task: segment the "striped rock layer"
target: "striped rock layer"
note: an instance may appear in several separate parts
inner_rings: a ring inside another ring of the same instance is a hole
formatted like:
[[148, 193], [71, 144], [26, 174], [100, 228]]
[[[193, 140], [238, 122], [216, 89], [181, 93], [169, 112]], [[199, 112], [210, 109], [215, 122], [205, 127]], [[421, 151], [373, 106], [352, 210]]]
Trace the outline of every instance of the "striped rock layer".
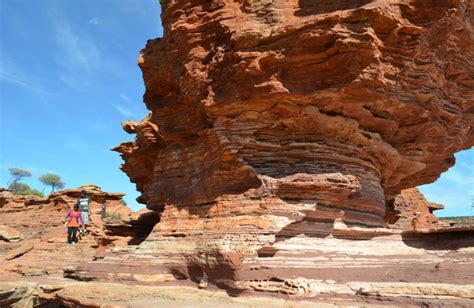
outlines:
[[[333, 1], [289, 0], [258, 1], [251, 0], [161, 0], [164, 38], [149, 40], [139, 59], [146, 87], [144, 101], [151, 113], [140, 122], [126, 122], [123, 129], [136, 135], [135, 142], [126, 142], [115, 148], [124, 158], [123, 169], [142, 194], [139, 200], [152, 210], [161, 212], [160, 221], [145, 242], [131, 254], [139, 259], [126, 264], [149, 263], [146, 275], [137, 280], [198, 279], [205, 285], [206, 279], [235, 288], [258, 288], [248, 281], [287, 276], [289, 271], [298, 269], [297, 276], [315, 278], [314, 259], [326, 254], [314, 248], [332, 246], [327, 236], [348, 239], [370, 239], [385, 233], [380, 229], [396, 223], [386, 212], [397, 203], [395, 198], [402, 190], [431, 182], [455, 163], [454, 153], [474, 146], [474, 15], [472, 2], [463, 0]], [[158, 262], [155, 276], [151, 276], [154, 262]], [[247, 281], [239, 287], [234, 281]]]

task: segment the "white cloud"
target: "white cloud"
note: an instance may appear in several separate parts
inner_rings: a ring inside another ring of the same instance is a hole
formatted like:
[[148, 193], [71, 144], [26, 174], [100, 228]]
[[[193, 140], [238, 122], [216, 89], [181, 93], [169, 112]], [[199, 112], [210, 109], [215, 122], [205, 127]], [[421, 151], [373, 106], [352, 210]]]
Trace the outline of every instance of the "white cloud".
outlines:
[[95, 119], [91, 125], [91, 129], [95, 131], [104, 131], [108, 129], [109, 127], [108, 123], [107, 123], [102, 119]]
[[83, 73], [84, 71], [89, 72], [96, 70], [100, 67], [101, 52], [97, 44], [88, 36], [76, 29], [73, 29], [70, 24], [62, 22], [56, 25], [55, 39], [60, 48], [60, 52], [56, 56], [56, 61], [61, 65], [71, 72], [75, 72], [77, 75]]
[[126, 108], [120, 105], [114, 105], [115, 109], [121, 114], [126, 117], [137, 118], [137, 115], [133, 112]]
[[10, 83], [20, 87], [29, 88], [34, 87], [33, 82], [19, 75], [11, 73], [4, 71], [3, 67], [1, 67], [0, 70], [0, 79], [4, 80]]
[[93, 18], [88, 20], [87, 23], [87, 24], [94, 25], [98, 25], [100, 21], [101, 20], [97, 17], [95, 17]]
[[104, 42], [98, 37], [94, 27], [84, 26], [84, 23], [94, 26], [99, 25], [104, 22], [101, 18], [92, 16], [81, 23], [76, 23], [70, 18], [68, 14], [57, 7], [53, 6], [48, 10], [52, 29], [51, 33], [53, 41], [56, 43], [55, 53], [53, 56], [54, 61], [58, 64], [57, 71], [58, 78], [67, 86], [79, 91], [89, 91], [92, 86], [98, 83], [105, 81], [104, 75], [108, 81], [112, 78], [122, 78], [125, 70], [122, 61], [117, 61], [118, 57], [115, 53], [110, 51], [114, 48]]
[[464, 175], [460, 172], [458, 171], [456, 167], [453, 167], [446, 172], [442, 174], [441, 179], [446, 179], [446, 180], [454, 183], [460, 186], [470, 186], [472, 190], [474, 186], [474, 177], [471, 175]]
[[133, 103], [133, 101], [125, 94], [121, 93], [120, 96], [121, 99], [128, 103]]
[[[96, 73], [103, 71], [103, 66], [102, 51], [99, 44], [79, 27], [75, 26], [72, 23], [60, 17], [55, 19], [53, 26], [53, 37], [58, 47], [54, 59], [59, 66], [58, 78], [62, 81], [62, 83], [72, 89], [81, 90], [94, 82]], [[61, 15], [61, 13], [55, 13], [56, 17]], [[95, 19], [89, 20], [93, 23]]]
[[59, 74], [59, 79], [66, 85], [71, 88], [78, 90], [88, 85], [89, 83], [90, 82], [86, 79], [78, 76], [71, 75], [67, 75]]
[[466, 169], [467, 170], [469, 170], [469, 172], [474, 173], [474, 165], [469, 165], [468, 163], [462, 162], [461, 161], [460, 166]]
[[0, 64], [0, 80], [9, 83], [14, 86], [26, 89], [37, 94], [45, 95], [52, 95], [53, 93], [47, 90], [43, 80], [38, 76], [37, 76], [32, 73], [28, 73], [9, 59], [5, 59], [6, 55], [2, 53], [2, 58]]

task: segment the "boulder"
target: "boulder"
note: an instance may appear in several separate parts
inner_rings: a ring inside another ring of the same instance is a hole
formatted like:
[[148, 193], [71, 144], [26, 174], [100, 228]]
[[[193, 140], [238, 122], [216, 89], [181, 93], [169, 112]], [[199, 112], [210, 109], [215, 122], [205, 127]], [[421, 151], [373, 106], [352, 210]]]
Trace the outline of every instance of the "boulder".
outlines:
[[15, 258], [19, 257], [27, 253], [33, 249], [34, 247], [35, 246], [31, 243], [25, 243], [25, 244], [13, 250], [8, 252], [4, 257], [5, 260], [11, 260]]
[[23, 239], [23, 235], [18, 231], [13, 228], [7, 226], [2, 224], [0, 224], [0, 239], [10, 242], [17, 242], [22, 240]]

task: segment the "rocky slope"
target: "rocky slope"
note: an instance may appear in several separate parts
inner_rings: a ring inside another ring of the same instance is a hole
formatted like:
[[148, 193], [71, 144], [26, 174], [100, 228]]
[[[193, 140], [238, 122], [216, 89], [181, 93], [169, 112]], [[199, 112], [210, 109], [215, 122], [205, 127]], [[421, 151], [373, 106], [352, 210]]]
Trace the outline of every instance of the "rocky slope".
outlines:
[[[116, 148], [125, 161], [122, 168], [142, 193], [140, 201], [162, 214], [152, 233], [128, 261], [127, 265], [138, 264], [143, 256], [149, 256], [149, 271], [156, 267], [156, 281], [184, 278], [195, 279], [205, 285], [207, 279], [228, 289], [282, 290], [272, 285], [286, 285], [293, 276], [315, 279], [326, 277], [324, 268], [341, 279], [356, 278], [342, 273], [354, 263], [363, 268], [365, 278], [377, 280], [385, 272], [400, 272], [386, 281], [413, 280], [415, 276], [397, 271], [403, 255], [410, 255], [406, 272], [418, 270], [420, 279], [428, 282], [436, 261], [423, 248], [424, 238], [392, 230], [433, 229], [437, 225], [428, 203], [417, 191], [402, 191], [434, 180], [456, 162], [453, 153], [474, 145], [474, 60], [473, 3], [461, 0], [447, 1], [404, 0], [400, 1], [233, 1], [229, 0], [195, 1], [161, 1], [164, 37], [148, 41], [139, 58], [146, 88], [144, 99], [150, 114], [140, 122], [126, 122], [123, 129], [136, 135], [136, 141], [123, 143]], [[82, 271], [82, 275], [101, 277], [91, 267]], [[468, 233], [463, 246], [472, 246], [472, 233]], [[472, 265], [472, 253], [470, 249], [465, 259]], [[454, 262], [459, 270], [466, 264]], [[256, 287], [264, 280], [267, 287]], [[444, 237], [439, 243], [449, 244]], [[467, 283], [456, 279], [452, 283]], [[422, 264], [430, 264], [425, 271]]]
[[[72, 189], [59, 191], [52, 194], [47, 198], [16, 195], [6, 190], [0, 191], [0, 240], [0, 257], [2, 264], [0, 271], [0, 276], [41, 276], [55, 274], [63, 275], [63, 266], [73, 266], [99, 257], [109, 248], [137, 243], [143, 240], [150, 231], [140, 222], [150, 216], [149, 211], [134, 213], [120, 202], [124, 194], [102, 192], [99, 187], [90, 185]], [[82, 189], [86, 192], [91, 199], [91, 218], [90, 235], [83, 238], [78, 245], [68, 248], [66, 246], [67, 233], [63, 223], [67, 210], [75, 204]], [[106, 206], [105, 215], [102, 219], [102, 204]]]

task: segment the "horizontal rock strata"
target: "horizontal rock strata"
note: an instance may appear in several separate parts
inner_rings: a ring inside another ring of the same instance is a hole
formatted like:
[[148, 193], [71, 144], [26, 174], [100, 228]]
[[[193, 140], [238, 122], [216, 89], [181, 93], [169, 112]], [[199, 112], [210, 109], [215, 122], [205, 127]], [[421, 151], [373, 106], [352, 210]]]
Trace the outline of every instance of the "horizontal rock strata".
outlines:
[[[391, 246], [406, 248], [405, 235], [386, 247], [384, 239], [392, 233], [387, 227], [413, 232], [437, 227], [432, 207], [417, 190], [403, 190], [434, 181], [455, 162], [453, 154], [474, 144], [474, 56], [473, 7], [470, 1], [436, 1], [414, 0], [386, 1], [235, 1], [227, 0], [197, 1], [161, 0], [164, 37], [148, 41], [139, 58], [146, 88], [144, 101], [151, 114], [141, 121], [124, 123], [124, 130], [137, 135], [134, 142], [126, 142], [115, 148], [125, 160], [122, 168], [142, 193], [139, 200], [162, 216], [149, 237], [137, 250], [122, 252], [140, 264], [142, 258], [156, 267], [156, 280], [166, 280], [166, 274], [197, 280], [204, 286], [208, 280], [231, 289], [239, 289], [234, 281], [267, 281], [274, 284], [295, 275], [310, 278], [325, 276], [325, 272], [360, 264], [371, 280], [382, 274], [378, 269], [393, 271], [398, 262], [410, 264], [405, 270], [421, 269], [427, 278], [431, 265], [424, 270], [416, 248], [409, 249], [414, 255], [407, 260], [399, 259]], [[352, 261], [334, 261], [352, 252], [344, 250], [332, 253], [333, 245], [350, 246], [357, 250]], [[107, 276], [107, 271], [94, 274], [97, 265], [79, 270], [88, 279]], [[400, 273], [389, 279], [415, 279]], [[385, 269], [383, 251], [392, 255]], [[103, 263], [118, 261], [122, 258], [118, 253]], [[376, 269], [367, 270], [373, 258]], [[414, 246], [423, 247], [421, 238]]]
[[[73, 282], [59, 279], [51, 280], [39, 284], [31, 281], [0, 282], [0, 305], [15, 307], [54, 306], [69, 307], [137, 307], [150, 306], [207, 307], [211, 306], [228, 307], [257, 307], [270, 305], [274, 307], [314, 307], [315, 303], [309, 298], [299, 299], [297, 303], [290, 298], [246, 297], [231, 297], [221, 291], [215, 290], [197, 290], [188, 286], [184, 287], [169, 286], [165, 288], [153, 286], [135, 286], [119, 284], [90, 282]], [[463, 289], [459, 286], [440, 284], [396, 283], [374, 283], [356, 282], [348, 284], [340, 284], [332, 282], [294, 280], [301, 284], [306, 284], [318, 291], [321, 296], [316, 306], [327, 308], [347, 306], [381, 307], [381, 299], [389, 301], [391, 306], [414, 307], [429, 305], [439, 306], [444, 304], [457, 307], [468, 306], [471, 302], [468, 297], [472, 295], [473, 287]], [[360, 299], [362, 294], [366, 294], [363, 303]], [[435, 295], [436, 299], [428, 299]], [[414, 297], [408, 300], [408, 296]]]
[[[34, 277], [53, 276], [56, 284], [19, 288], [0, 283], [0, 305], [38, 301], [43, 304], [98, 306], [98, 303], [151, 306], [158, 293], [156, 286], [189, 285], [202, 288], [223, 288], [230, 294], [279, 296], [322, 303], [378, 305], [388, 303], [400, 306], [474, 306], [474, 229], [470, 222], [438, 222], [431, 212], [440, 206], [429, 203], [414, 186], [432, 182], [455, 163], [454, 153], [474, 146], [474, 8], [471, 0], [355, 0], [341, 1], [289, 0], [161, 0], [164, 37], [149, 40], [138, 58], [146, 89], [144, 100], [150, 112], [141, 122], [123, 122], [124, 130], [137, 137], [114, 148], [124, 159], [123, 169], [141, 192], [139, 199], [149, 210], [133, 214], [120, 204], [121, 194], [106, 194], [93, 187], [86, 188], [92, 199], [92, 222], [99, 222], [88, 241], [65, 254], [63, 226], [53, 222], [78, 196], [80, 189], [58, 192], [46, 199], [34, 198], [13, 199], [0, 194], [0, 224], [14, 228], [25, 237], [20, 243], [0, 242], [0, 252], [5, 261], [0, 274]], [[102, 222], [98, 217], [100, 204], [109, 201], [114, 212]], [[14, 225], [15, 221], [34, 216], [34, 226]], [[187, 289], [185, 303], [198, 304]]]

